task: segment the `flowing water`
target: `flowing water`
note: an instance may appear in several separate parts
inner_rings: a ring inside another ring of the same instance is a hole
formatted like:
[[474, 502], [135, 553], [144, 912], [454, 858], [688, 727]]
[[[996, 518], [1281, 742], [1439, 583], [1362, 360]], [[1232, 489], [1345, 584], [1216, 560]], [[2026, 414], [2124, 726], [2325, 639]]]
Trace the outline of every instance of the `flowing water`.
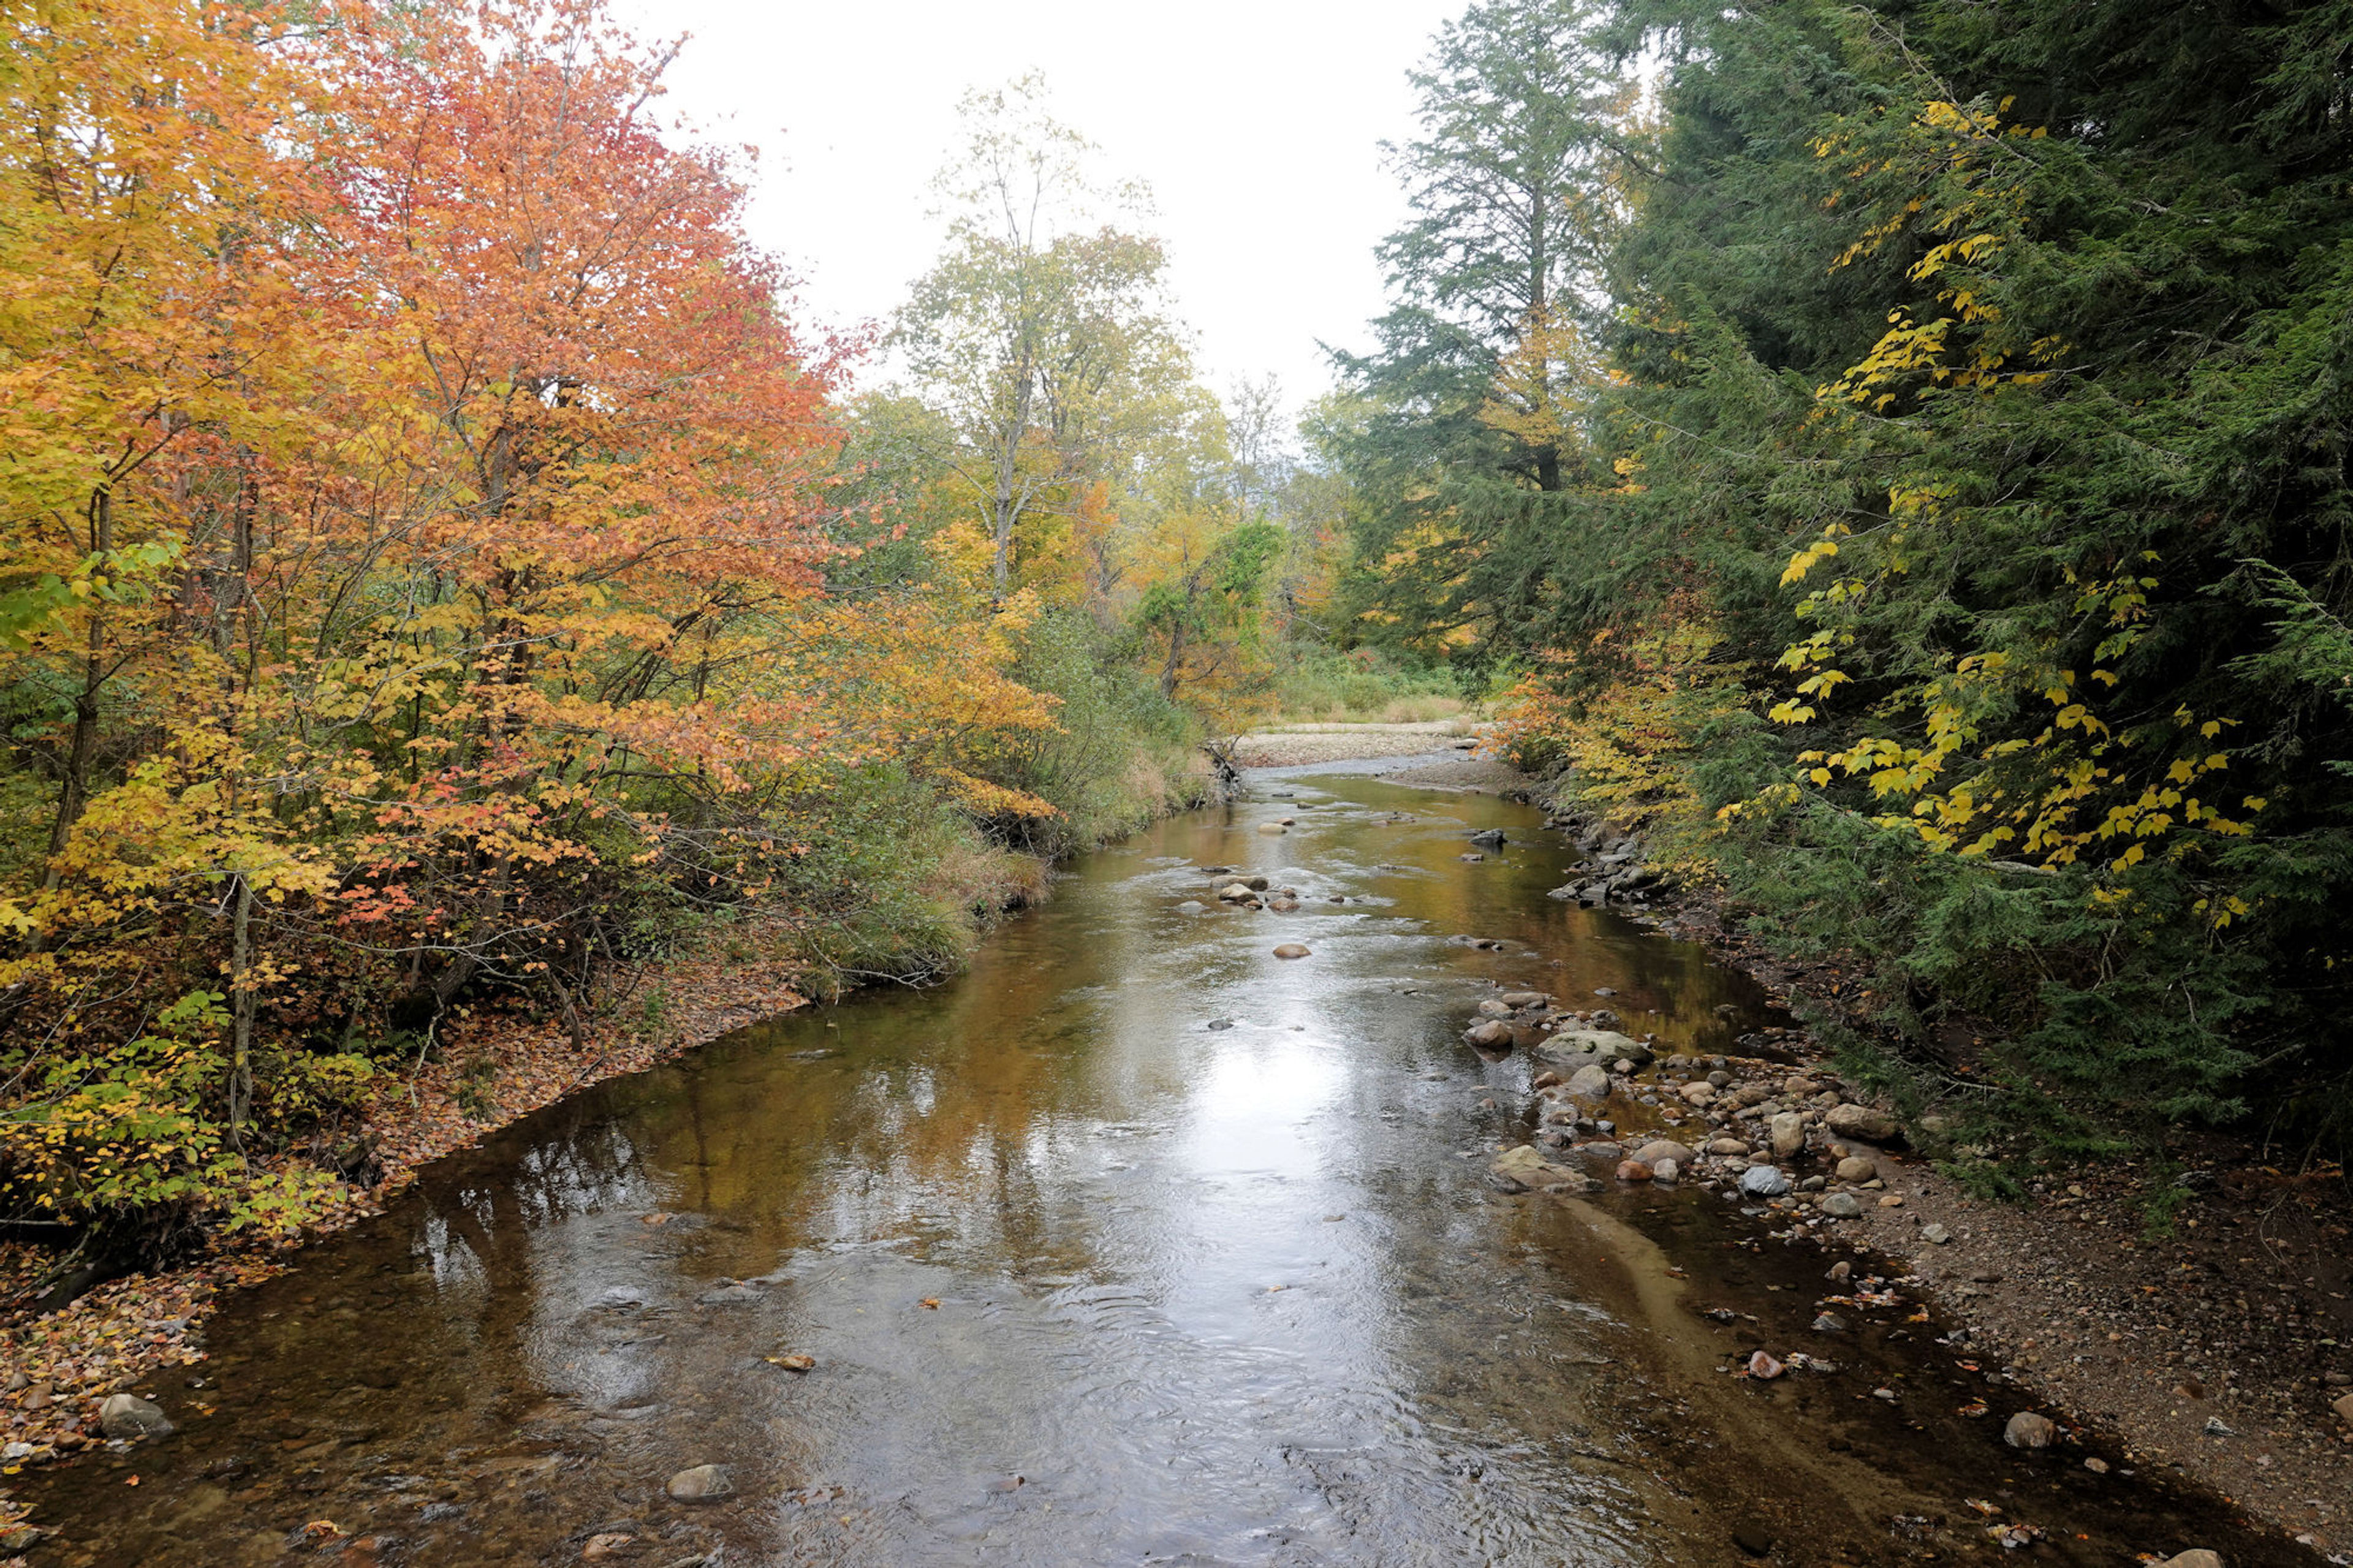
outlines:
[[[1720, 1051], [1769, 1019], [1757, 990], [1693, 947], [1544, 897], [1572, 856], [1524, 806], [1329, 772], [1256, 781], [1253, 799], [1166, 824], [1075, 865], [1047, 905], [1007, 924], [959, 981], [921, 993], [878, 992], [734, 1034], [672, 1066], [591, 1089], [438, 1165], [381, 1218], [304, 1252], [295, 1271], [227, 1302], [208, 1329], [211, 1360], [152, 1381], [179, 1435], [26, 1477], [39, 1521], [61, 1531], [36, 1561], [66, 1563], [1198, 1564], [1870, 1564], [2000, 1558], [1972, 1498], [2045, 1531], [2026, 1560], [2113, 1565], [2208, 1544], [2236, 1568], [2313, 1561], [2151, 1476], [2087, 1471], [2082, 1447], [2017, 1455], [1998, 1436], [2024, 1393], [1971, 1378], [1908, 1305], [1868, 1314], [1832, 1347], [1808, 1333], [1827, 1258], [1764, 1239], [1765, 1222], [1706, 1191], [1506, 1195], [1485, 1179], [1488, 1155], [1526, 1138], [1526, 1058], [1483, 1061], [1458, 1043], [1462, 1021], [1499, 982], [1609, 1004], [1667, 1050]], [[1305, 900], [1288, 915], [1218, 906], [1205, 866], [1262, 871]], [[1764, 1384], [1725, 1374], [1757, 1346], [1812, 1349], [1841, 1365]], [[724, 1465], [733, 1495], [695, 1504], [665, 1495], [674, 1471]], [[1470, 861], [1466, 833], [1490, 826], [1514, 841]]]

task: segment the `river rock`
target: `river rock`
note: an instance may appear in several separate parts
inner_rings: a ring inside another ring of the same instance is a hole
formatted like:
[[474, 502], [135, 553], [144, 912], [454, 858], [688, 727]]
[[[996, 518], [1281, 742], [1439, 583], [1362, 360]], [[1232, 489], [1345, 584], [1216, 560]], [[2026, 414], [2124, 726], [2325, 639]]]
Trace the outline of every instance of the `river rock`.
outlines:
[[1207, 906], [1197, 900], [1185, 900], [1176, 906], [1178, 912], [1189, 915], [1196, 915], [1207, 912]]
[[1806, 1138], [1806, 1128], [1803, 1117], [1799, 1112], [1786, 1111], [1774, 1115], [1769, 1124], [1771, 1149], [1778, 1157], [1788, 1159], [1804, 1148]]
[[1867, 1142], [1881, 1143], [1892, 1141], [1899, 1135], [1900, 1128], [1894, 1118], [1885, 1112], [1848, 1101], [1832, 1109], [1825, 1115], [1825, 1124], [1831, 1134], [1838, 1137], [1860, 1139]]
[[1672, 1157], [1665, 1157], [1650, 1163], [1654, 1181], [1664, 1183], [1673, 1183], [1679, 1179], [1681, 1169], [1679, 1163]]
[[1655, 1167], [1661, 1160], [1671, 1160], [1682, 1164], [1689, 1164], [1695, 1157], [1694, 1151], [1673, 1140], [1659, 1139], [1645, 1143], [1637, 1150], [1633, 1157]]
[[1273, 956], [1282, 959], [1301, 959], [1311, 955], [1311, 950], [1302, 943], [1282, 943], [1272, 950]]
[[1465, 1031], [1465, 1037], [1472, 1045], [1492, 1049], [1509, 1049], [1513, 1043], [1513, 1032], [1508, 1025], [1494, 1019], [1488, 1019], [1473, 1025]]
[[1251, 889], [1244, 883], [1237, 881], [1226, 885], [1219, 889], [1217, 896], [1223, 901], [1235, 902], [1244, 901], [1250, 897]]
[[2353, 1426], [2353, 1394], [2348, 1394], [2335, 1400], [2331, 1407], [2339, 1418], [2348, 1426]]
[[1565, 1087], [1568, 1095], [1587, 1099], [1605, 1099], [1611, 1091], [1612, 1080], [1607, 1069], [1597, 1064], [1588, 1064], [1579, 1068], [1569, 1077]]
[[1923, 1228], [1921, 1235], [1923, 1239], [1933, 1245], [1945, 1245], [1951, 1240], [1950, 1231], [1941, 1224], [1932, 1223]]
[[1553, 1054], [1583, 1054], [1599, 1060], [1624, 1058], [1646, 1065], [1653, 1058], [1649, 1048], [1629, 1037], [1612, 1030], [1570, 1028], [1556, 1031], [1546, 1048]]
[[1781, 1376], [1785, 1370], [1784, 1364], [1766, 1352], [1759, 1350], [1753, 1353], [1746, 1365], [1747, 1375], [1753, 1378], [1769, 1380]]
[[1287, 895], [1274, 897], [1268, 904], [1268, 908], [1274, 912], [1284, 913], [1296, 911], [1300, 907], [1299, 900]]
[[1722, 1137], [1712, 1141], [1707, 1146], [1707, 1153], [1723, 1157], [1746, 1157], [1748, 1152], [1747, 1145], [1740, 1140], [1729, 1137]]
[[1262, 875], [1251, 875], [1240, 879], [1249, 890], [1255, 892], [1264, 892], [1270, 888], [1271, 882], [1269, 877]]
[[1822, 1198], [1820, 1207], [1822, 1213], [1833, 1218], [1849, 1219], [1859, 1217], [1863, 1212], [1862, 1202], [1850, 1192], [1834, 1192]]
[[2178, 1554], [2155, 1566], [2158, 1568], [2225, 1568], [2224, 1560], [2217, 1553], [2208, 1549], [2192, 1549]]
[[1654, 1173], [1650, 1166], [1637, 1160], [1620, 1160], [1615, 1168], [1615, 1174], [1620, 1181], [1633, 1183], [1652, 1181]]
[[2048, 1417], [2034, 1412], [2021, 1411], [2010, 1417], [2004, 1429], [2003, 1439], [2010, 1447], [2024, 1449], [2039, 1449], [2050, 1447], [2059, 1432], [2056, 1424]]
[[1549, 1000], [1546, 993], [1525, 990], [1504, 993], [1499, 1001], [1507, 1008], [1516, 1010], [1535, 1006]]
[[1478, 1004], [1477, 1011], [1483, 1016], [1491, 1018], [1501, 1018], [1508, 1016], [1514, 1009], [1501, 1001], [1490, 998], [1483, 1000]]
[[1685, 1084], [1678, 1089], [1677, 1093], [1685, 1102], [1695, 1108], [1704, 1108], [1711, 1104], [1716, 1097], [1716, 1091], [1712, 1086], [1703, 1081]]
[[1860, 1156], [1851, 1155], [1840, 1160], [1835, 1169], [1836, 1175], [1842, 1181], [1860, 1184], [1877, 1178], [1878, 1173], [1875, 1162]]
[[716, 1500], [733, 1494], [734, 1489], [726, 1467], [715, 1464], [703, 1464], [681, 1470], [671, 1477], [666, 1486], [667, 1494], [674, 1500], [691, 1502]]
[[1288, 831], [1281, 823], [1273, 822], [1261, 823], [1257, 830], [1260, 834], [1267, 836], [1281, 836]]
[[1522, 1144], [1496, 1157], [1490, 1166], [1490, 1174], [1530, 1187], [1541, 1188], [1564, 1183], [1583, 1188], [1587, 1182], [1581, 1173], [1549, 1163], [1531, 1145]]
[[1745, 1194], [1756, 1197], [1774, 1197], [1787, 1195], [1793, 1188], [1788, 1176], [1772, 1165], [1759, 1165], [1751, 1167], [1741, 1174], [1738, 1189]]
[[143, 1437], [159, 1438], [170, 1436], [175, 1428], [158, 1405], [131, 1394], [122, 1393], [111, 1395], [100, 1406], [100, 1426], [108, 1438], [125, 1439]]

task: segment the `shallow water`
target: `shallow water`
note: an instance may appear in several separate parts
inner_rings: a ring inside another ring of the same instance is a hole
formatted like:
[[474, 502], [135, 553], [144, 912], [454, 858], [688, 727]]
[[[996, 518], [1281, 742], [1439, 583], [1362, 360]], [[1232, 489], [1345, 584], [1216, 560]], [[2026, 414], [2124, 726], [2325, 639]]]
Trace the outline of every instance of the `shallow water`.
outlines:
[[[990, 938], [966, 977], [927, 992], [875, 993], [733, 1035], [676, 1065], [591, 1089], [441, 1163], [378, 1220], [304, 1252], [298, 1270], [228, 1302], [208, 1328], [211, 1361], [152, 1383], [179, 1436], [26, 1477], [39, 1521], [62, 1532], [36, 1560], [79, 1563], [837, 1563], [1656, 1564], [1897, 1563], [1998, 1557], [1972, 1497], [2046, 1531], [2028, 1560], [2113, 1564], [2208, 1544], [2236, 1568], [2314, 1560], [2147, 1476], [2089, 1474], [2083, 1447], [2018, 1456], [1998, 1436], [2024, 1394], [1974, 1379], [1910, 1305], [1866, 1313], [1832, 1346], [1807, 1335], [1827, 1258], [1766, 1240], [1761, 1219], [1697, 1189], [1566, 1200], [1493, 1190], [1485, 1155], [1523, 1139], [1527, 1060], [1482, 1061], [1457, 1043], [1463, 1018], [1501, 982], [1609, 1004], [1667, 1050], [1718, 1051], [1769, 1019], [1757, 989], [1691, 947], [1545, 898], [1572, 856], [1524, 806], [1329, 773], [1257, 781], [1256, 799], [1176, 820], [1074, 866], [1048, 903]], [[1305, 900], [1290, 915], [1219, 908], [1205, 865], [1263, 871]], [[1841, 1369], [1755, 1384], [1722, 1372], [1757, 1345], [1834, 1356]], [[664, 1496], [671, 1473], [704, 1462], [728, 1466], [734, 1495], [694, 1505]], [[1468, 862], [1466, 833], [1492, 825], [1514, 841]]]

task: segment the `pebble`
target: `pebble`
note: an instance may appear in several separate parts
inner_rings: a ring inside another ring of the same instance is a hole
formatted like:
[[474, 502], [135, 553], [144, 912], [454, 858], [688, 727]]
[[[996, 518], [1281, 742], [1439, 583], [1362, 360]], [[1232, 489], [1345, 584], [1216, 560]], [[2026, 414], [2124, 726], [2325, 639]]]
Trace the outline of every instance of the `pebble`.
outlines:
[[2003, 1441], [2011, 1447], [2025, 1449], [2040, 1449], [2049, 1447], [2057, 1436], [2057, 1425], [2048, 1417], [2034, 1412], [2021, 1411], [2012, 1415], [2005, 1426]]
[[1951, 1240], [1951, 1234], [1944, 1225], [1932, 1223], [1923, 1228], [1921, 1235], [1923, 1239], [1933, 1245], [1945, 1245]]
[[675, 1501], [712, 1501], [733, 1494], [734, 1489], [725, 1467], [715, 1464], [703, 1464], [681, 1470], [671, 1477], [666, 1486], [667, 1494]]

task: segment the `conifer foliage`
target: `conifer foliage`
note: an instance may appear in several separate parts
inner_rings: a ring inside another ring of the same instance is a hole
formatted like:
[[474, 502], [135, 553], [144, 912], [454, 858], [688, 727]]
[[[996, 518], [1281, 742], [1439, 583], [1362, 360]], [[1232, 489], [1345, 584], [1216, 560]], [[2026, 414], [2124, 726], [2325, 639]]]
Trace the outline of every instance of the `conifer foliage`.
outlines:
[[[1782, 941], [1874, 955], [1876, 1006], [1939, 1074], [1968, 1068], [2059, 1136], [2262, 1111], [2274, 1125], [2347, 1128], [2347, 946], [2341, 916], [2353, 856], [2353, 162], [2343, 5], [1915, 3], [1722, 6], [1625, 0], [1602, 16], [1516, 0], [1472, 15], [1547, 31], [1553, 55], [1608, 55], [1656, 99], [1593, 121], [1555, 199], [1583, 214], [1609, 319], [1561, 444], [1580, 458], [1557, 500], [1523, 474], [1507, 506], [1480, 499], [1511, 469], [1462, 440], [1476, 396], [1423, 397], [1407, 355], [1367, 363], [1334, 452], [1365, 482], [1391, 482], [1444, 552], [1404, 550], [1386, 503], [1361, 502], [1356, 567], [1367, 635], [1410, 639], [1492, 627], [1483, 653], [1528, 672], [1523, 744], [1599, 759], [1613, 808], [1651, 811], [1715, 866]], [[1511, 72], [1484, 72], [1471, 90], [1532, 159], [1546, 145]], [[1398, 270], [1399, 312], [1436, 310], [1447, 297], [1426, 271]], [[1440, 266], [1460, 282], [1516, 253], [1501, 240]], [[1512, 365], [1492, 350], [1479, 366], [1497, 402], [1510, 396]], [[1437, 156], [1467, 181], [1480, 161], [1451, 148]], [[1967, 1043], [1992, 1035], [2013, 1042], [1987, 1063]]]

